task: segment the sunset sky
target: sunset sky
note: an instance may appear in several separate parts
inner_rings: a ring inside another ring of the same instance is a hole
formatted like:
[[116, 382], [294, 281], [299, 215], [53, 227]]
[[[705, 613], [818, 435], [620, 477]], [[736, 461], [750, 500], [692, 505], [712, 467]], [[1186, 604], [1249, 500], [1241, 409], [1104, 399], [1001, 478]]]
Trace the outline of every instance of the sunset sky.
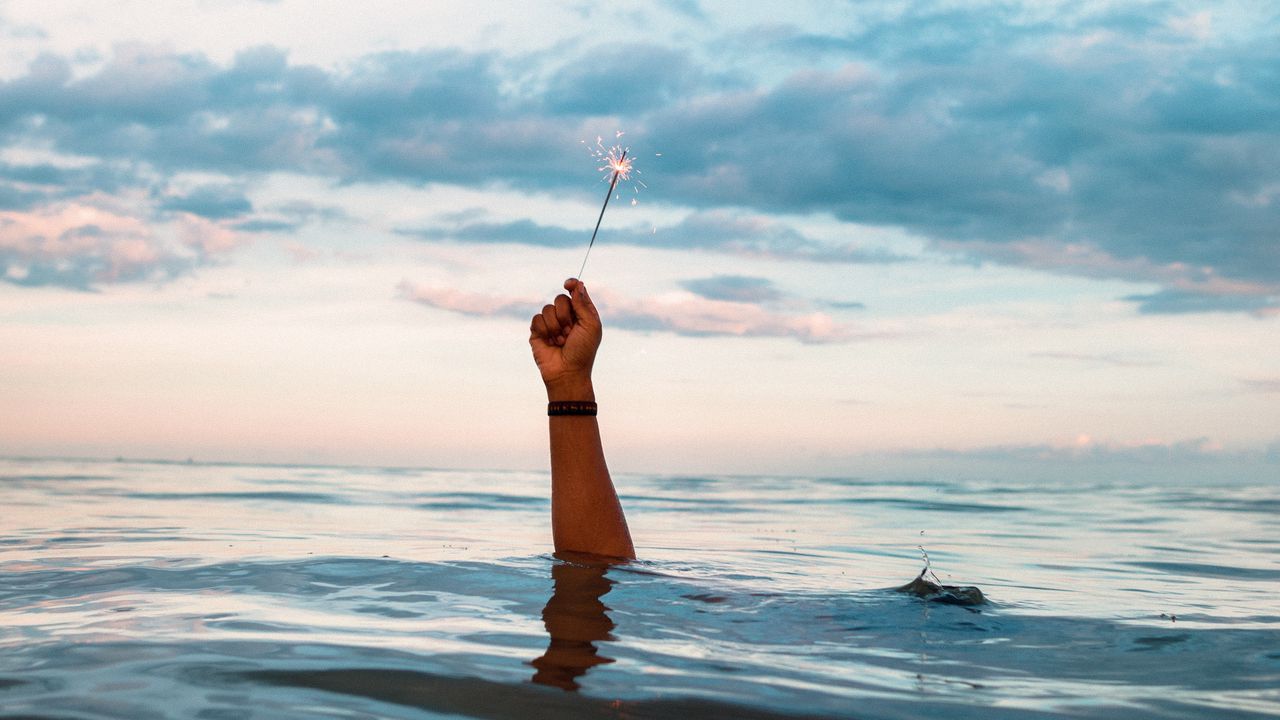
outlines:
[[0, 1], [0, 455], [513, 468], [546, 467], [544, 396], [526, 344], [529, 318], [578, 270], [606, 188], [588, 145], [628, 145], [646, 188], [619, 190], [584, 273], [607, 325], [595, 378], [607, 451], [614, 471], [839, 474], [878, 472], [1145, 473], [1215, 477], [1280, 470], [1280, 11], [1265, 3], [787, 3], [534, 3], [193, 0], [189, 2]]

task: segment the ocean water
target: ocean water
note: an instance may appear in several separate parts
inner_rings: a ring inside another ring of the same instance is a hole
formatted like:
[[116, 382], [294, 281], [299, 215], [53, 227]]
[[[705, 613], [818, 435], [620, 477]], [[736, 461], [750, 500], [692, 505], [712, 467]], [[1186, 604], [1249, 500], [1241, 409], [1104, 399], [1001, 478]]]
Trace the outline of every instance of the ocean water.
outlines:
[[[0, 459], [0, 718], [577, 718], [1247, 718], [1280, 716], [1280, 487], [1273, 479], [1178, 487], [1078, 481], [1057, 486], [931, 479], [615, 476], [642, 560], [613, 568], [550, 556], [548, 476], [536, 473]], [[935, 602], [892, 589], [911, 581], [923, 568], [922, 546], [942, 583], [979, 586], [988, 601], [975, 607]]]

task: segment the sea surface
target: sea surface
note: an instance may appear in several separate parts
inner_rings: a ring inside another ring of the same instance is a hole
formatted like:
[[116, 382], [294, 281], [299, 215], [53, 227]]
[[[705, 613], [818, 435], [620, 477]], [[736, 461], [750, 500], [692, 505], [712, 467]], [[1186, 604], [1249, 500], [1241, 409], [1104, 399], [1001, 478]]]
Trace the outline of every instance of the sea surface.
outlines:
[[[126, 461], [0, 460], [0, 718], [577, 718], [1251, 718], [1280, 716], [1280, 486], [1272, 479], [1188, 486], [1076, 481], [1050, 486], [990, 480], [615, 475], [641, 560], [614, 567], [551, 556], [547, 473], [151, 463]], [[941, 583], [980, 587], [986, 603], [950, 604], [895, 591], [922, 572], [924, 548]]]

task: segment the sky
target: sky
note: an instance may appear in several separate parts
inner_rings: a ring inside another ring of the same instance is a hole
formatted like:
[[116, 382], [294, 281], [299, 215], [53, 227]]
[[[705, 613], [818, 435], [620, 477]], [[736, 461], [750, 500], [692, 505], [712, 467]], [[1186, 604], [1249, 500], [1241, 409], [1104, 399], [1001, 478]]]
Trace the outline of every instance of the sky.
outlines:
[[1001, 2], [621, 3], [187, 0], [183, 2], [0, 1], [0, 455], [531, 469], [546, 466], [545, 399], [527, 344], [529, 318], [579, 269], [608, 184], [591, 149], [627, 146], [642, 185], [620, 185], [583, 274], [607, 328], [595, 371], [606, 449], [614, 472], [851, 474], [885, 472], [1076, 477], [1222, 478], [1280, 472], [1280, 15], [1270, 3]]

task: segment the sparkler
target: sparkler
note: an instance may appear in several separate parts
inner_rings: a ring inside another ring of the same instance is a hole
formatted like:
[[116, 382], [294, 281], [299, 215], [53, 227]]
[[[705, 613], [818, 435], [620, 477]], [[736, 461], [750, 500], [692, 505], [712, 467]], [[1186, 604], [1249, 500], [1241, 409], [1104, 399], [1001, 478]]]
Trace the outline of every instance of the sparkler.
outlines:
[[[609, 188], [605, 198], [594, 229], [581, 268], [576, 277], [581, 278], [609, 202], [613, 195], [619, 180], [629, 180], [632, 172], [632, 160], [628, 158], [629, 149], [615, 145], [607, 150], [603, 147], [601, 139], [597, 138], [596, 145], [597, 149], [592, 153], [604, 163], [598, 169], [606, 172], [609, 179]], [[621, 137], [622, 132], [618, 132], [616, 137]], [[632, 205], [637, 202], [633, 198]]]

